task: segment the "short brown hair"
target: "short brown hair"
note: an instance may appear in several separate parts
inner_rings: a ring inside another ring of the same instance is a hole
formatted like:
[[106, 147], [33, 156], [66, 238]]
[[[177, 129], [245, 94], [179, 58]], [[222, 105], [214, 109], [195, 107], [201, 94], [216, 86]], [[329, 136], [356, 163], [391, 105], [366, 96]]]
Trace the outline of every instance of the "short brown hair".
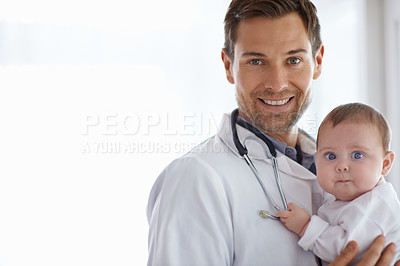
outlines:
[[359, 103], [350, 103], [348, 104], [340, 105], [332, 110], [325, 118], [322, 122], [319, 128], [317, 138], [317, 146], [321, 128], [328, 123], [332, 123], [332, 127], [336, 127], [335, 126], [346, 121], [351, 121], [356, 123], [369, 124], [375, 127], [381, 135], [382, 145], [384, 152], [390, 151], [391, 134], [391, 130], [389, 125], [387, 121], [383, 115], [378, 111], [372, 107], [365, 104]]
[[314, 57], [321, 44], [320, 26], [315, 7], [309, 0], [232, 0], [225, 17], [225, 48], [233, 61], [234, 55], [234, 46], [236, 39], [236, 32], [240, 21], [247, 18], [258, 17], [263, 17], [274, 18], [281, 17], [290, 13], [294, 12], [298, 13], [303, 21], [311, 44]]

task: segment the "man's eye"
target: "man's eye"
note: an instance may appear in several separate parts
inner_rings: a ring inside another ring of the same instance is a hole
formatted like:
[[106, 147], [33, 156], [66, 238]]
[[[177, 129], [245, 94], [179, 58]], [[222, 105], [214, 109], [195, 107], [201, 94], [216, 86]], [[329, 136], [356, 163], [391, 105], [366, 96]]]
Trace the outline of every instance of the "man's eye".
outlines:
[[326, 159], [331, 160], [332, 160], [336, 159], [336, 155], [332, 153], [329, 153], [325, 155]]
[[294, 58], [289, 58], [288, 61], [289, 64], [296, 64], [300, 63], [301, 59], [296, 57], [292, 57]]
[[250, 64], [254, 65], [258, 65], [262, 64], [262, 61], [259, 59], [252, 59], [251, 61], [250, 59]]
[[353, 159], [360, 159], [364, 157], [364, 155], [362, 153], [358, 152], [354, 152], [354, 154], [353, 152], [351, 156], [352, 158]]

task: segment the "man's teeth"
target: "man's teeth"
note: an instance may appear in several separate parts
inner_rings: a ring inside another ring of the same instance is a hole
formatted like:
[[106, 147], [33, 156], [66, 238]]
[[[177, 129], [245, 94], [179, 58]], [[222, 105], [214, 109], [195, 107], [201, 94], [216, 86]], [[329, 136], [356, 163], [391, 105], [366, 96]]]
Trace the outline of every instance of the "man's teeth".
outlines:
[[262, 100], [265, 101], [263, 102], [269, 105], [283, 105], [287, 103], [290, 99], [291, 98], [286, 99], [277, 101], [266, 100]]

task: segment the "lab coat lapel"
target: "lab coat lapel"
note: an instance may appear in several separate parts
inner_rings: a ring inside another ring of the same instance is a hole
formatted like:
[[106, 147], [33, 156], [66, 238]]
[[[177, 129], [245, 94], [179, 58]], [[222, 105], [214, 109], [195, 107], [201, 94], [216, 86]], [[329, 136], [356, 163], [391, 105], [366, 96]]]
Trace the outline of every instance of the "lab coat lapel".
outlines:
[[[244, 128], [238, 125], [236, 125], [237, 130], [239, 139], [242, 144], [247, 148], [249, 157], [253, 160], [261, 160], [267, 163], [272, 166], [271, 154], [270, 153], [267, 145], [259, 138], [255, 134]], [[299, 164], [278, 151], [277, 152], [277, 159], [279, 167], [280, 172], [284, 173], [293, 177], [306, 180], [315, 180], [315, 175], [305, 168]], [[221, 139], [230, 149], [236, 156], [241, 157], [233, 141], [233, 138], [230, 121], [230, 114], [224, 114], [218, 131], [218, 135]], [[303, 137], [301, 141], [305, 141]], [[301, 131], [300, 134], [304, 134]]]
[[306, 180], [315, 180], [315, 175], [307, 169], [298, 163], [289, 158], [281, 153], [278, 152], [277, 158], [280, 171], [295, 178]]
[[[236, 125], [238, 136], [241, 144], [247, 148], [249, 157], [252, 159], [256, 159], [269, 161], [270, 154], [267, 145], [253, 133], [246, 129], [238, 125]], [[230, 114], [224, 114], [218, 131], [218, 135], [222, 140], [230, 149], [233, 153], [239, 157], [241, 157], [234, 143], [233, 138], [233, 134], [231, 128], [230, 119]]]

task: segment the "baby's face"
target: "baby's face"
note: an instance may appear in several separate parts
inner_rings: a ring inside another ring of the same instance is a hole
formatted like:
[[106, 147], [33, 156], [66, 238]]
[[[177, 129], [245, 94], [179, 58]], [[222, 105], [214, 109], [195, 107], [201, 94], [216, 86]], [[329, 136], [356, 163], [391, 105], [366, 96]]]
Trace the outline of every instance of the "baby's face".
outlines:
[[385, 166], [387, 163], [391, 164], [390, 158], [386, 158], [390, 155], [384, 153], [379, 132], [376, 128], [371, 125], [346, 121], [334, 127], [329, 123], [324, 125], [319, 134], [318, 145], [316, 156], [317, 179], [322, 188], [329, 193], [333, 195], [339, 200], [350, 201], [374, 188], [381, 177], [387, 173]]

